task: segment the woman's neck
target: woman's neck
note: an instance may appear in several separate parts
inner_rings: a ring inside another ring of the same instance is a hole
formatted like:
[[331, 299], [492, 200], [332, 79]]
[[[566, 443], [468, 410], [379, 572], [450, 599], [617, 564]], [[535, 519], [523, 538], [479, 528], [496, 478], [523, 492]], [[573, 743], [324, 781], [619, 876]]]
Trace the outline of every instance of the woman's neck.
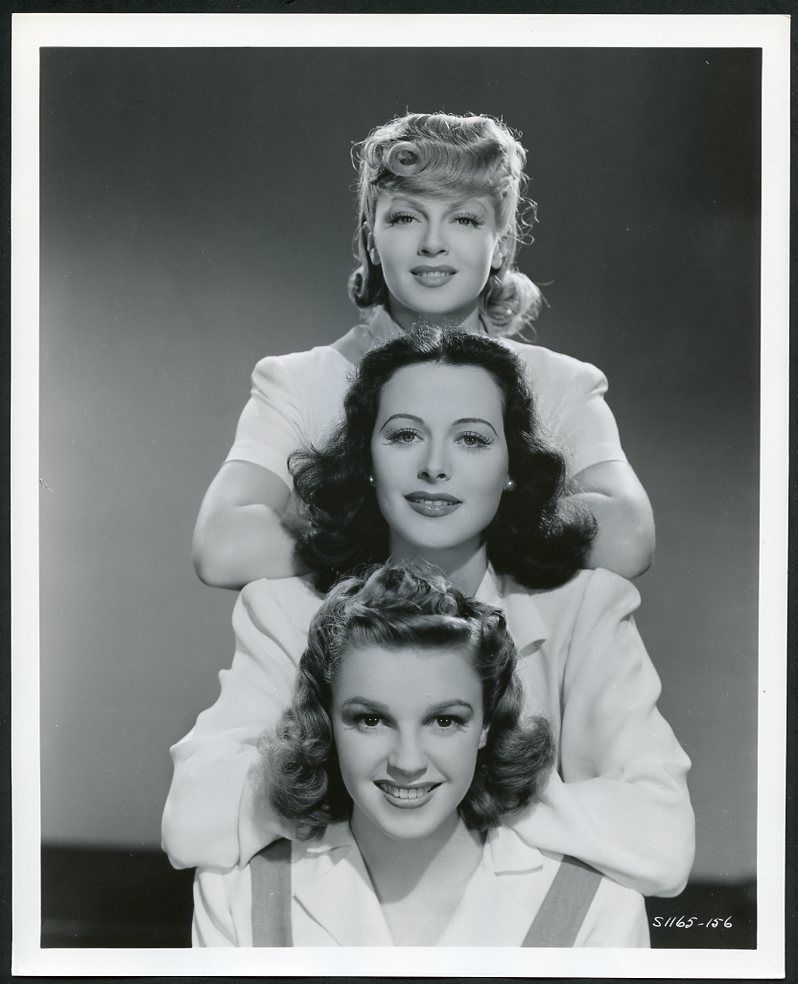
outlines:
[[485, 543], [480, 543], [445, 549], [424, 548], [407, 542], [393, 533], [389, 537], [390, 560], [398, 562], [410, 562], [421, 559], [437, 567], [451, 584], [467, 596], [474, 596], [480, 587], [488, 566], [487, 549]]
[[398, 839], [385, 834], [355, 805], [351, 822], [352, 831], [380, 902], [389, 906], [411, 895], [413, 891], [427, 885], [449, 884], [469, 878], [477, 866], [482, 854], [482, 839], [478, 833], [468, 830], [456, 812], [428, 837], [416, 839]]

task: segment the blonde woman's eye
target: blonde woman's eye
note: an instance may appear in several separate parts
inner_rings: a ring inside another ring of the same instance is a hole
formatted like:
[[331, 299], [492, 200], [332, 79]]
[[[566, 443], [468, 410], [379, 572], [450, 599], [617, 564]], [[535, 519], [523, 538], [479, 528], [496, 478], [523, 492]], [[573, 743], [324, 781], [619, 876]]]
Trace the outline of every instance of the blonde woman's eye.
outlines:
[[480, 228], [484, 222], [476, 215], [467, 213], [465, 214], [460, 214], [456, 216], [456, 221], [458, 224]]
[[389, 226], [408, 224], [415, 221], [415, 217], [412, 213], [406, 212], [395, 212], [386, 217], [386, 221]]

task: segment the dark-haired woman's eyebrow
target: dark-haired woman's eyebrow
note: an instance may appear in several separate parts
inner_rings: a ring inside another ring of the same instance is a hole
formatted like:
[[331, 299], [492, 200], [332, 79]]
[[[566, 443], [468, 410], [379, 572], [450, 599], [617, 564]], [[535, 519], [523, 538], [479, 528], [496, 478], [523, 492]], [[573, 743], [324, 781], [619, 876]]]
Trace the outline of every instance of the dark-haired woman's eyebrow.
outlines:
[[392, 421], [398, 418], [409, 420], [423, 426], [424, 422], [421, 417], [406, 413], [396, 413], [387, 418], [381, 426], [379, 431], [381, 431]]
[[483, 424], [490, 428], [498, 438], [498, 433], [495, 427], [488, 421], [482, 418], [460, 418], [452, 423], [452, 427], [456, 427], [465, 424]]

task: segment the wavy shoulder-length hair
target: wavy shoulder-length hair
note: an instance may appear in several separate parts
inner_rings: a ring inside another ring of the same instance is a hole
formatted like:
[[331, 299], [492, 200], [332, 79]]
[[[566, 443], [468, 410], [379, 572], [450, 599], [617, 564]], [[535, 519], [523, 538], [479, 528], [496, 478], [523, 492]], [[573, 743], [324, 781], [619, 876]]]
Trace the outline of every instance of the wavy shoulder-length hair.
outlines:
[[292, 701], [274, 737], [261, 742], [272, 805], [283, 818], [293, 824], [300, 840], [321, 836], [328, 824], [351, 816], [352, 801], [342, 779], [331, 720], [333, 681], [345, 652], [370, 646], [399, 650], [403, 648], [451, 648], [468, 656], [482, 684], [483, 722], [488, 729], [485, 747], [478, 751], [474, 778], [457, 810], [469, 828], [486, 831], [531, 800], [554, 760], [552, 732], [545, 718], [533, 718], [522, 724], [523, 693], [515, 672], [516, 649], [501, 612], [462, 595], [432, 570], [416, 564], [385, 566], [340, 583], [331, 591], [311, 623], [307, 647], [301, 658]]
[[425, 327], [409, 332], [366, 354], [344, 399], [344, 419], [322, 447], [298, 450], [289, 457], [295, 488], [305, 505], [308, 524], [298, 535], [296, 553], [314, 573], [314, 583], [321, 592], [365, 566], [386, 562], [389, 552], [389, 531], [369, 480], [372, 470], [370, 444], [383, 387], [400, 368], [422, 363], [483, 368], [493, 379], [502, 397], [504, 429], [514, 490], [504, 492], [496, 515], [484, 534], [489, 560], [497, 571], [510, 574], [525, 587], [544, 590], [567, 582], [583, 564], [585, 553], [595, 533], [595, 520], [588, 514], [561, 512], [560, 499], [564, 492], [565, 468], [563, 455], [544, 442], [539, 432], [532, 397], [526, 384], [523, 367], [508, 345], [492, 338], [455, 329]]
[[531, 228], [536, 218], [536, 205], [524, 197], [526, 152], [515, 133], [502, 121], [486, 115], [436, 113], [408, 113], [374, 129], [352, 152], [357, 171], [358, 221], [355, 236], [355, 253], [358, 264], [349, 281], [350, 297], [360, 309], [387, 304], [388, 291], [380, 265], [373, 262], [368, 249], [368, 235], [374, 226], [378, 197], [391, 191], [409, 195], [480, 195], [490, 198], [501, 238], [501, 264], [489, 276], [479, 298], [483, 318], [494, 335], [515, 335], [537, 319], [543, 300], [538, 287], [516, 267], [516, 256], [520, 243], [532, 241]]

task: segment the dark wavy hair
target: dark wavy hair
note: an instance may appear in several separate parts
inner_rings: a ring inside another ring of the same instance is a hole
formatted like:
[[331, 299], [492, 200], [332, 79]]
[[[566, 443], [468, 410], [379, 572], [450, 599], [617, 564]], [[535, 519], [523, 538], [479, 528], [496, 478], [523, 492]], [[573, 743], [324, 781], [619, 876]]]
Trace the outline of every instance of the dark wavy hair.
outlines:
[[372, 471], [370, 445], [383, 387], [396, 371], [407, 366], [426, 363], [484, 368], [501, 391], [510, 473], [516, 488], [503, 494], [497, 514], [485, 533], [489, 560], [497, 571], [510, 574], [524, 586], [535, 589], [553, 588], [569, 580], [580, 567], [597, 528], [593, 516], [572, 511], [566, 517], [558, 506], [566, 484], [564, 456], [545, 443], [539, 434], [532, 397], [526, 385], [522, 364], [507, 345], [485, 336], [458, 330], [428, 326], [411, 331], [366, 354], [345, 397], [343, 421], [322, 447], [296, 451], [288, 459], [297, 493], [305, 503], [308, 525], [297, 537], [297, 554], [314, 572], [314, 584], [325, 592], [339, 579], [357, 572], [362, 567], [384, 562], [389, 555], [388, 528], [378, 508], [375, 492], [368, 480]]
[[414, 565], [387, 565], [342, 582], [331, 591], [311, 623], [307, 647], [301, 657], [291, 707], [285, 714], [274, 738], [261, 740], [272, 805], [282, 817], [294, 824], [299, 840], [320, 836], [329, 823], [349, 818], [353, 804], [344, 784], [336, 754], [331, 717], [332, 685], [338, 667], [347, 650], [371, 646], [399, 649], [407, 646], [454, 649], [469, 656], [482, 684], [484, 724], [489, 727], [485, 746], [478, 751], [474, 779], [458, 811], [468, 827], [482, 831], [498, 825], [502, 817], [529, 803], [554, 761], [552, 732], [545, 718], [533, 718], [521, 725], [523, 691], [515, 673], [515, 647], [501, 612], [462, 595], [430, 568]]
[[388, 293], [381, 267], [371, 261], [368, 248], [368, 230], [373, 228], [379, 194], [394, 191], [410, 194], [442, 194], [484, 195], [491, 199], [501, 237], [502, 266], [492, 271], [480, 295], [480, 309], [493, 335], [514, 335], [537, 319], [543, 300], [538, 287], [516, 267], [516, 257], [519, 244], [532, 241], [531, 228], [536, 218], [536, 204], [523, 196], [528, 179], [525, 173], [526, 152], [514, 132], [502, 121], [486, 115], [459, 115], [437, 112], [406, 114], [374, 129], [353, 151], [353, 160], [358, 171], [358, 222], [355, 235], [355, 255], [358, 265], [349, 279], [349, 296], [360, 309], [387, 304]]

